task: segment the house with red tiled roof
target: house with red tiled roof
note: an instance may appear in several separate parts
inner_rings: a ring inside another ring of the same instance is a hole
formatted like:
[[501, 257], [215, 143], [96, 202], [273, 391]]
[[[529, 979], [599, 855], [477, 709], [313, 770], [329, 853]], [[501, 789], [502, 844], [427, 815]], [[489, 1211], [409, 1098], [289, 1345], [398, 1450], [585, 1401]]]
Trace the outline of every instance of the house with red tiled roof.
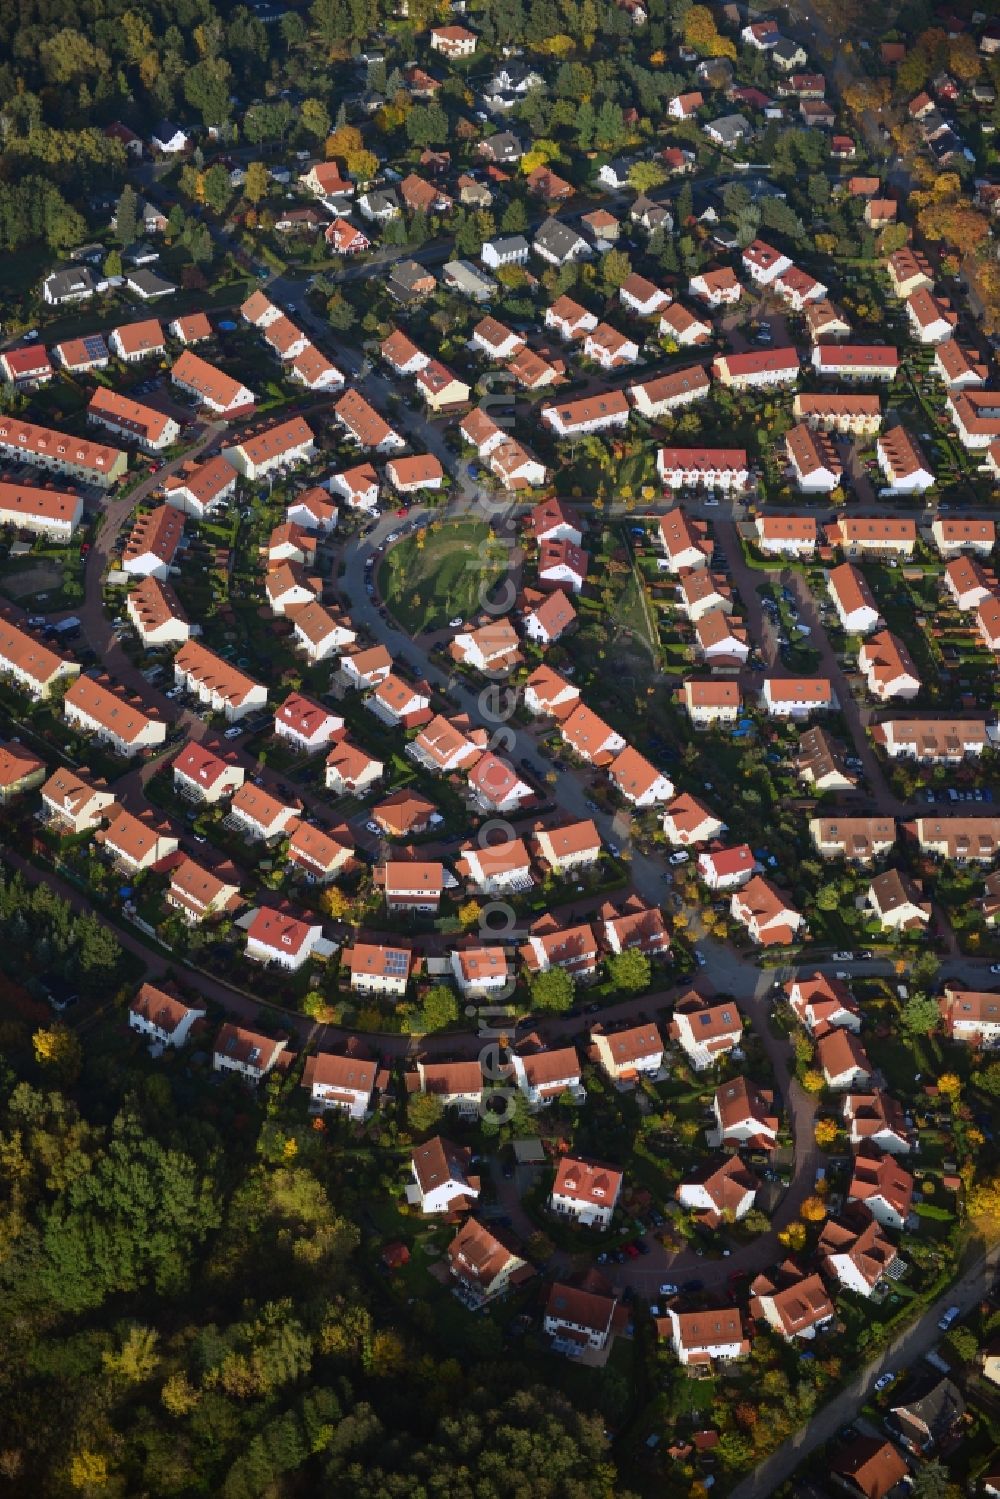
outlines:
[[698, 855], [697, 868], [699, 876], [711, 890], [735, 889], [746, 885], [757, 871], [759, 867], [753, 852], [746, 843], [730, 847], [723, 847], [706, 850]]
[[309, 1108], [311, 1113], [322, 1113], [335, 1110], [358, 1122], [363, 1121], [371, 1109], [375, 1093], [385, 1091], [389, 1079], [376, 1062], [355, 1054], [349, 1041], [349, 1052], [343, 1055], [321, 1052], [307, 1059], [300, 1086], [309, 1089]]
[[525, 1259], [516, 1251], [502, 1229], [488, 1226], [469, 1218], [445, 1250], [450, 1274], [456, 1278], [464, 1302], [473, 1309], [477, 1309], [499, 1298], [514, 1286], [522, 1284], [536, 1273]]
[[115, 797], [103, 782], [92, 782], [83, 771], [74, 772], [60, 765], [41, 787], [42, 811], [48, 825], [60, 834], [79, 834], [95, 831], [116, 805]]
[[245, 781], [246, 773], [243, 767], [224, 758], [192, 739], [177, 754], [172, 762], [173, 782], [177, 791], [185, 800], [213, 804], [233, 794]]
[[862, 1499], [885, 1499], [908, 1491], [901, 1486], [910, 1473], [906, 1461], [892, 1442], [877, 1435], [862, 1435], [835, 1451], [830, 1461], [832, 1471], [845, 1491]]
[[687, 793], [681, 793], [663, 811], [662, 826], [668, 842], [675, 848], [687, 848], [708, 841], [719, 836], [727, 826], [697, 798]]
[[650, 905], [638, 894], [633, 893], [619, 906], [607, 901], [598, 911], [601, 941], [608, 951], [615, 954], [634, 949], [642, 952], [653, 961], [669, 956], [671, 943], [662, 913], [657, 907]]
[[391, 671], [379, 681], [365, 701], [366, 708], [382, 721], [391, 727], [413, 728], [430, 721], [433, 716], [430, 707], [430, 690], [425, 682], [414, 686]]
[[498, 944], [485, 946], [471, 944], [467, 946], [456, 946], [452, 948], [450, 959], [452, 973], [456, 984], [463, 996], [471, 998], [479, 998], [496, 995], [502, 997], [510, 993], [512, 988], [510, 970], [506, 948]]
[[631, 746], [626, 746], [615, 757], [607, 767], [609, 779], [618, 793], [634, 806], [645, 808], [668, 802], [674, 797], [675, 787], [671, 779]]
[[751, 1310], [756, 1317], [764, 1321], [787, 1342], [813, 1340], [819, 1330], [831, 1323], [837, 1312], [818, 1273], [805, 1274], [790, 1260], [772, 1277], [761, 1275], [751, 1285]]
[[407, 1194], [424, 1214], [453, 1213], [470, 1208], [480, 1194], [480, 1178], [470, 1172], [471, 1150], [436, 1136], [421, 1145], [414, 1147], [411, 1157], [412, 1187], [407, 1189]]
[[506, 890], [515, 892], [529, 890], [533, 884], [531, 856], [522, 838], [512, 838], [501, 843], [483, 844], [479, 846], [465, 845], [461, 850], [455, 866], [459, 874], [466, 879], [481, 893], [496, 894]]
[[818, 1038], [834, 1028], [844, 1028], [857, 1033], [861, 1028], [861, 1013], [845, 981], [817, 971], [810, 975], [803, 973], [783, 985], [790, 1005], [797, 1018], [811, 1036]]
[[743, 1035], [743, 1018], [734, 1000], [714, 1005], [692, 990], [676, 1002], [669, 1030], [670, 1037], [681, 1047], [693, 1068], [698, 1072], [712, 1065], [717, 1058], [739, 1046]]
[[577, 612], [564, 590], [558, 589], [547, 595], [532, 594], [530, 601], [526, 596], [522, 622], [528, 638], [544, 646], [554, 643], [576, 622]]
[[167, 989], [158, 987], [150, 983], [143, 983], [129, 1006], [129, 1027], [149, 1040], [153, 1046], [161, 1049], [183, 1046], [190, 1035], [193, 1026], [207, 1014], [205, 1009], [188, 1003]]
[[817, 1037], [816, 1061], [827, 1087], [839, 1091], [867, 1087], [871, 1081], [873, 1070], [864, 1047], [853, 1030], [838, 1026], [828, 1030]]
[[795, 941], [797, 933], [805, 923], [805, 918], [789, 902], [786, 896], [768, 880], [757, 874], [744, 887], [733, 892], [731, 899], [731, 917], [745, 927], [753, 940], [763, 946], [786, 945]]
[[892, 1154], [880, 1152], [877, 1147], [865, 1145], [855, 1157], [853, 1177], [847, 1191], [847, 1202], [861, 1202], [883, 1228], [891, 1228], [898, 1232], [903, 1229], [911, 1210], [914, 1188], [914, 1178]]
[[736, 1154], [720, 1158], [710, 1158], [703, 1166], [686, 1169], [674, 1194], [681, 1207], [702, 1217], [711, 1226], [728, 1220], [738, 1221], [748, 1213], [753, 1205], [761, 1183]]
[[548, 1205], [553, 1212], [572, 1218], [579, 1224], [603, 1229], [609, 1227], [621, 1193], [623, 1178], [621, 1170], [596, 1162], [564, 1155], [559, 1161]]
[[741, 1146], [757, 1150], [772, 1150], [776, 1144], [779, 1122], [773, 1091], [762, 1088], [745, 1077], [737, 1077], [716, 1088], [713, 1105], [719, 1144]]
[[855, 1148], [868, 1145], [889, 1154], [909, 1154], [915, 1143], [915, 1135], [899, 1102], [884, 1091], [877, 1089], [871, 1092], [847, 1094], [843, 1101], [843, 1116], [851, 1145]]
[[751, 1340], [744, 1326], [741, 1310], [733, 1305], [716, 1308], [704, 1308], [694, 1311], [681, 1311], [672, 1306], [667, 1309], [672, 1347], [682, 1365], [686, 1367], [708, 1366], [733, 1362], [747, 1357], [751, 1349]]
[[528, 941], [519, 948], [519, 956], [530, 974], [546, 972], [553, 968], [561, 968], [577, 980], [587, 982], [595, 976], [599, 957], [598, 945], [592, 926], [586, 922], [562, 926], [552, 914], [546, 914], [533, 923], [529, 929]]
[[556, 671], [542, 664], [529, 676], [524, 686], [524, 705], [530, 713], [540, 716], [550, 716], [562, 719], [570, 715], [580, 700], [579, 689]]
[[398, 998], [405, 996], [408, 983], [418, 964], [406, 943], [372, 942], [356, 942], [351, 948], [344, 948], [341, 957], [342, 967], [349, 973], [352, 991], [364, 994], [387, 995]]
[[656, 1024], [644, 1023], [607, 1033], [601, 1025], [593, 1027], [590, 1034], [592, 1048], [598, 1064], [610, 1081], [618, 1087], [632, 1087], [641, 1076], [654, 1076], [660, 1072], [663, 1062], [664, 1044]]
[[817, 1244], [821, 1273], [839, 1285], [867, 1299], [879, 1288], [891, 1282], [893, 1270], [900, 1260], [899, 1251], [885, 1235], [880, 1225], [864, 1208], [856, 1207], [826, 1221]]
[[528, 1050], [511, 1054], [511, 1076], [530, 1106], [534, 1108], [546, 1106], [565, 1092], [580, 1090], [581, 1071], [578, 1053], [573, 1045], [561, 1048]]
[[149, 868], [176, 852], [179, 846], [179, 839], [167, 822], [156, 822], [149, 814], [135, 815], [122, 806], [116, 806], [106, 827], [95, 834], [95, 840], [113, 860], [117, 867], [135, 873]]
[[536, 796], [533, 788], [520, 777], [509, 762], [489, 751], [480, 757], [467, 773], [469, 791], [480, 807], [491, 812], [512, 812]]
[[483, 1076], [480, 1060], [435, 1063], [416, 1062], [414, 1071], [406, 1074], [407, 1092], [420, 1092], [437, 1097], [445, 1108], [456, 1108], [460, 1114], [472, 1115], [478, 1111], [483, 1097]]
[[581, 702], [560, 725], [560, 733], [566, 745], [583, 760], [595, 765], [609, 765], [626, 747], [625, 739], [587, 706]]
[[166, 904], [179, 912], [189, 924], [194, 925], [211, 918], [234, 913], [243, 905], [237, 873], [230, 864], [209, 870], [191, 858], [182, 857], [169, 871], [169, 884], [164, 896]]
[[264, 1035], [227, 1022], [220, 1029], [215, 1040], [213, 1054], [213, 1070], [235, 1072], [245, 1081], [256, 1085], [276, 1067], [292, 1059], [286, 1052], [287, 1040]]

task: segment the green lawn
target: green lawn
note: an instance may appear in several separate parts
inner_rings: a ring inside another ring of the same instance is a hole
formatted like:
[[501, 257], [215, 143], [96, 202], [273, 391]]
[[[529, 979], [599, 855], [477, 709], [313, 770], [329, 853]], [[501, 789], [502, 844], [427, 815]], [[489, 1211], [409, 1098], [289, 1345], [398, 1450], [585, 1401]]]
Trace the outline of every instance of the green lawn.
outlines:
[[468, 619], [478, 614], [491, 586], [505, 573], [507, 550], [493, 539], [488, 525], [476, 522], [453, 522], [422, 533], [423, 546], [417, 533], [403, 539], [388, 552], [381, 566], [379, 584], [382, 597], [398, 623], [412, 635], [445, 626], [453, 616]]

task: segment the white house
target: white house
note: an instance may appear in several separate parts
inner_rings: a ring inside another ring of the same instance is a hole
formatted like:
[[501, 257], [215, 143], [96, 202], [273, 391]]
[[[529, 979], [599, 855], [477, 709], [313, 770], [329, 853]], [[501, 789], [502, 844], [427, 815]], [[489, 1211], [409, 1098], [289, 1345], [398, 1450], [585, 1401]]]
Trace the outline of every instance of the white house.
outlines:
[[273, 1038], [227, 1022], [220, 1029], [214, 1044], [212, 1068], [216, 1071], [233, 1071], [250, 1083], [257, 1084], [283, 1060], [288, 1040]]
[[480, 1178], [470, 1173], [471, 1151], [438, 1136], [414, 1148], [411, 1159], [411, 1170], [413, 1178], [413, 1200], [425, 1214], [449, 1213], [469, 1208], [480, 1194]]
[[623, 1177], [617, 1169], [590, 1161], [563, 1155], [558, 1164], [549, 1203], [552, 1212], [575, 1219], [579, 1225], [604, 1229], [610, 1226], [620, 1195]]
[[328, 957], [334, 946], [323, 939], [321, 925], [311, 925], [282, 911], [262, 907], [258, 909], [247, 931], [246, 956], [258, 962], [274, 964], [295, 972], [311, 959]]
[[189, 1004], [172, 994], [145, 981], [129, 1007], [129, 1026], [159, 1048], [179, 1047], [185, 1044], [195, 1023], [205, 1017], [207, 1010]]
[[301, 1085], [309, 1090], [309, 1108], [311, 1113], [321, 1113], [334, 1110], [344, 1113], [353, 1121], [362, 1122], [370, 1111], [376, 1087], [381, 1083], [377, 1062], [352, 1055], [336, 1055], [328, 1053], [320, 1053], [309, 1058], [305, 1065]]
[[514, 1052], [511, 1057], [512, 1075], [529, 1105], [537, 1108], [548, 1104], [565, 1092], [580, 1089], [580, 1062], [575, 1046], [540, 1051], [522, 1055]]

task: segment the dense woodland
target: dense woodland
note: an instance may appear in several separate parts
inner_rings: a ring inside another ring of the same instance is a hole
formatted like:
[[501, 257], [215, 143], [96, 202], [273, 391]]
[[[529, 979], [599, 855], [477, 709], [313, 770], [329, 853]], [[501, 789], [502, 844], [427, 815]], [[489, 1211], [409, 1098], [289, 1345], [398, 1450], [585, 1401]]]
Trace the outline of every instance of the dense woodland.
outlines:
[[0, 936], [8, 954], [14, 941], [46, 944], [57, 968], [75, 960], [82, 985], [110, 995], [110, 1017], [80, 1042], [68, 1028], [30, 1018], [22, 992], [4, 978], [0, 1048], [0, 1490], [49, 1495], [259, 1495], [350, 1492], [360, 1496], [602, 1496], [620, 1492], [599, 1414], [580, 1412], [500, 1343], [495, 1324], [468, 1316], [464, 1345], [449, 1343], [425, 1304], [390, 1295], [370, 1239], [369, 1206], [386, 1188], [377, 1165], [364, 1181], [343, 1136], [309, 1127], [296, 1071], [258, 1099], [181, 1059], [153, 1064], [122, 1036], [121, 952], [113, 938], [45, 892], [30, 895], [14, 880], [0, 888]]

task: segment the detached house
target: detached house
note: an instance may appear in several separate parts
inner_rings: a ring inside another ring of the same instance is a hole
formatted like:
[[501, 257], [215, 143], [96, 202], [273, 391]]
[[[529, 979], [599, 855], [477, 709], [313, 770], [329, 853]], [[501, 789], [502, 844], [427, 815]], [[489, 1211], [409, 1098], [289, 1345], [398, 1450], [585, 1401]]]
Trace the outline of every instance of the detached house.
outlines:
[[926, 929], [932, 916], [930, 903], [921, 900], [921, 891], [914, 881], [897, 869], [891, 869], [876, 877], [867, 889], [866, 900], [884, 929], [903, 932]]
[[697, 1213], [708, 1226], [715, 1226], [726, 1220], [739, 1221], [752, 1208], [760, 1182], [736, 1155], [731, 1155], [721, 1159], [713, 1158], [700, 1167], [685, 1172], [674, 1194], [683, 1209]]
[[827, 678], [787, 679], [770, 677], [765, 679], [761, 696], [762, 704], [770, 717], [782, 719], [804, 720], [817, 711], [827, 711], [836, 706], [831, 682]]
[[792, 943], [806, 919], [789, 904], [785, 896], [763, 876], [756, 875], [741, 889], [737, 889], [732, 895], [730, 913], [733, 919], [745, 927], [753, 940], [763, 946], [784, 945]]
[[741, 711], [742, 699], [739, 685], [736, 681], [687, 679], [684, 683], [681, 692], [681, 700], [695, 728], [709, 728], [714, 726], [735, 724]]
[[838, 1026], [817, 1037], [816, 1063], [822, 1072], [827, 1087], [839, 1091], [870, 1086], [873, 1069], [863, 1046], [855, 1033], [847, 1028]]
[[810, 1035], [816, 1038], [835, 1028], [844, 1028], [857, 1032], [862, 1028], [860, 1011], [847, 986], [843, 981], [816, 971], [810, 975], [803, 974], [783, 985], [792, 1010]]
[[676, 1003], [669, 1036], [681, 1046], [695, 1071], [701, 1071], [712, 1065], [717, 1058], [739, 1046], [743, 1033], [743, 1021], [735, 1002], [712, 1005], [693, 991]]
[[753, 1299], [751, 1304], [754, 1312], [788, 1343], [797, 1340], [812, 1341], [818, 1332], [833, 1322], [836, 1312], [820, 1276], [815, 1273], [806, 1276], [793, 1265], [788, 1265], [776, 1278], [776, 1283], [761, 1275], [752, 1284]]
[[342, 950], [341, 963], [349, 974], [352, 991], [364, 994], [387, 995], [397, 998], [405, 996], [409, 980], [414, 971], [415, 961], [412, 952], [406, 946], [358, 942], [351, 948]]
[[460, 1114], [472, 1116], [479, 1110], [483, 1095], [483, 1080], [481, 1063], [477, 1060], [466, 1062], [426, 1063], [417, 1061], [415, 1073], [408, 1073], [406, 1079], [407, 1091], [417, 1091], [437, 1097], [445, 1108], [455, 1108]]
[[148, 983], [143, 983], [129, 1007], [129, 1026], [160, 1049], [183, 1046], [188, 1039], [194, 1025], [206, 1015], [206, 1010], [187, 1003], [174, 994]]
[[64, 767], [58, 767], [41, 786], [42, 809], [46, 822], [60, 834], [80, 834], [97, 830], [116, 805], [115, 796], [102, 783], [94, 784], [81, 772], [75, 773]]
[[773, 1150], [776, 1144], [779, 1123], [773, 1091], [761, 1088], [743, 1076], [725, 1083], [716, 1089], [713, 1104], [719, 1143], [725, 1146], [733, 1144], [755, 1150]]
[[670, 954], [670, 940], [661, 911], [657, 907], [649, 905], [636, 893], [626, 899], [620, 908], [607, 901], [598, 912], [601, 923], [601, 935], [605, 947], [612, 953], [618, 953], [631, 949], [638, 949], [653, 961], [665, 958]]
[[880, 1153], [876, 1148], [864, 1147], [855, 1157], [853, 1177], [848, 1189], [847, 1201], [863, 1203], [876, 1221], [884, 1228], [901, 1231], [905, 1226], [911, 1210], [915, 1179], [892, 1155]]
[[991, 1049], [1000, 1044], [1000, 994], [964, 989], [949, 982], [938, 1002], [945, 1031], [951, 1040], [983, 1049]]
[[480, 1178], [470, 1172], [471, 1150], [456, 1145], [436, 1135], [430, 1140], [414, 1148], [411, 1159], [411, 1169], [414, 1185], [406, 1193], [424, 1214], [452, 1213], [470, 1208], [480, 1194]]
[[565, 1156], [559, 1162], [549, 1201], [550, 1209], [554, 1212], [574, 1219], [583, 1226], [605, 1229], [609, 1227], [620, 1195], [623, 1177], [621, 1172], [611, 1167], [577, 1158]]
[[320, 1053], [306, 1060], [301, 1085], [309, 1090], [309, 1108], [311, 1113], [323, 1113], [335, 1109], [356, 1122], [362, 1122], [370, 1112], [376, 1090], [384, 1091], [388, 1081], [385, 1072], [380, 1072], [377, 1062], [352, 1055], [336, 1055], [328, 1053]]
[[663, 1042], [656, 1025], [644, 1024], [608, 1034], [600, 1026], [591, 1030], [591, 1043], [597, 1061], [608, 1078], [618, 1087], [632, 1086], [643, 1075], [656, 1076], [663, 1066]]
[[858, 659], [859, 670], [865, 675], [868, 689], [872, 696], [882, 702], [893, 700], [912, 700], [920, 691], [921, 683], [906, 646], [891, 632], [882, 630], [866, 639], [860, 649]]
[[213, 1057], [213, 1070], [235, 1072], [246, 1082], [258, 1084], [280, 1063], [289, 1060], [286, 1054], [287, 1040], [269, 1037], [227, 1022], [220, 1028], [214, 1044]]
[[869, 585], [863, 574], [850, 563], [844, 563], [827, 573], [827, 588], [841, 623], [845, 631], [851, 634], [869, 635], [880, 623], [879, 610]]
[[668, 1307], [671, 1343], [680, 1363], [687, 1368], [734, 1362], [748, 1356], [751, 1349], [751, 1341], [744, 1327], [741, 1311], [735, 1307], [727, 1306], [722, 1308], [684, 1312]]
[[497, 1299], [514, 1286], [521, 1284], [535, 1273], [532, 1268], [510, 1244], [501, 1229], [492, 1228], [469, 1218], [446, 1249], [449, 1269], [461, 1288], [463, 1299], [472, 1307], [477, 1309]]
[[706, 567], [711, 560], [712, 548], [706, 523], [692, 520], [678, 507], [663, 514], [659, 519], [656, 541], [666, 560], [667, 570], [673, 574], [679, 574], [688, 570]]
[[541, 1050], [523, 1055], [514, 1052], [511, 1057], [512, 1076], [529, 1105], [536, 1108], [545, 1106], [565, 1092], [579, 1090], [581, 1085], [580, 1062], [574, 1046], [550, 1050]]
[[580, 1356], [585, 1350], [602, 1351], [623, 1323], [617, 1298], [555, 1282], [548, 1297], [543, 1322], [543, 1330], [552, 1340], [552, 1349], [572, 1357]]
[[842, 1287], [868, 1299], [877, 1290], [894, 1278], [894, 1271], [902, 1266], [897, 1249], [885, 1236], [879, 1223], [863, 1209], [853, 1209], [848, 1214], [826, 1220], [817, 1245], [822, 1274]]
[[479, 893], [496, 894], [505, 890], [522, 891], [530, 889], [533, 884], [530, 855], [522, 839], [514, 838], [502, 843], [463, 847], [455, 867], [459, 874], [470, 881]]
[[688, 847], [710, 841], [724, 831], [726, 825], [695, 797], [685, 793], [679, 796], [667, 806], [663, 814], [662, 825], [667, 841], [674, 847]]
[[675, 793], [674, 783], [662, 772], [631, 746], [627, 746], [616, 756], [608, 767], [608, 775], [618, 793], [635, 806], [642, 808], [670, 801]]
[[133, 874], [151, 867], [178, 850], [179, 840], [168, 823], [156, 823], [148, 816], [135, 816], [123, 807], [116, 805], [106, 828], [97, 832], [94, 838], [112, 858], [116, 866]]

